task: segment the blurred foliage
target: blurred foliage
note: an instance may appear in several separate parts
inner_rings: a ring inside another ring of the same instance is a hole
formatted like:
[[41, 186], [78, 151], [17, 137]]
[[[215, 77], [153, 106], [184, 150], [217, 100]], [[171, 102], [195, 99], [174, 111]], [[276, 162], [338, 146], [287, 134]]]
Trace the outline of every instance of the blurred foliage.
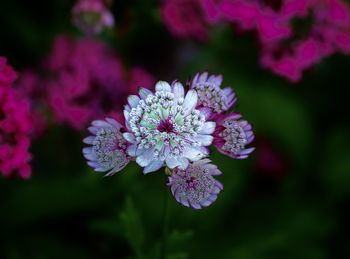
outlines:
[[[163, 172], [143, 176], [137, 165], [131, 164], [122, 172], [112, 177], [103, 177], [87, 168], [81, 154], [83, 133], [77, 133], [64, 126], [50, 128], [46, 134], [34, 144], [33, 178], [27, 181], [0, 178], [0, 258], [108, 258], [128, 258], [157, 259], [164, 254], [167, 259], [204, 258], [262, 259], [269, 258], [350, 258], [349, 242], [350, 192], [350, 157], [348, 101], [350, 97], [346, 90], [350, 83], [349, 71], [350, 57], [335, 56], [323, 61], [305, 75], [304, 80], [298, 84], [291, 84], [262, 69], [258, 63], [259, 47], [252, 34], [238, 35], [231, 28], [224, 26], [212, 29], [212, 37], [206, 44], [187, 40], [183, 41], [173, 38], [162, 24], [159, 16], [158, 1], [134, 0], [130, 1], [114, 0], [113, 11], [116, 18], [116, 29], [105, 33], [101, 37], [114, 47], [127, 65], [142, 65], [154, 74], [157, 79], [172, 80], [179, 77], [183, 82], [195, 73], [206, 69], [212, 73], [224, 73], [224, 84], [232, 84], [238, 95], [238, 110], [252, 123], [258, 138], [268, 139], [290, 163], [285, 177], [278, 180], [255, 169], [255, 157], [242, 161], [233, 160], [214, 152], [211, 158], [225, 174], [218, 179], [224, 183], [225, 189], [213, 206], [198, 212], [181, 206], [164, 191], [166, 179]], [[74, 0], [33, 1], [6, 0], [0, 2], [0, 19], [2, 26], [0, 50], [18, 70], [37, 66], [47, 54], [56, 34], [67, 32], [79, 37], [79, 32], [70, 25], [69, 12]], [[167, 201], [167, 223], [163, 219], [165, 197]], [[164, 224], [169, 227], [164, 236]]]

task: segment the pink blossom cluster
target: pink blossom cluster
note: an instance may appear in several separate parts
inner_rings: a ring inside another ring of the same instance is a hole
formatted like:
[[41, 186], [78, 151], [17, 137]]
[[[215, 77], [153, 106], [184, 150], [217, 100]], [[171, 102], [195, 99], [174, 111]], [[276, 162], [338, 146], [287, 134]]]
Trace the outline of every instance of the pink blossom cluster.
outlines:
[[[279, 1], [257, 0], [167, 0], [161, 9], [164, 22], [174, 34], [180, 37], [193, 37], [199, 39], [207, 39], [209, 25], [220, 22], [228, 22], [241, 31], [256, 31], [262, 50], [260, 61], [263, 67], [270, 69], [276, 74], [284, 77], [293, 82], [301, 80], [303, 72], [330, 55], [337, 53], [350, 54], [350, 7], [342, 0], [283, 0]], [[307, 31], [306, 35], [299, 35], [299, 28], [292, 25], [296, 21], [306, 21], [310, 17], [312, 22]]]
[[31, 114], [31, 121], [34, 126], [31, 133], [33, 139], [37, 139], [44, 134], [48, 126], [47, 117], [46, 115], [47, 111], [47, 105], [44, 84], [43, 80], [39, 73], [34, 70], [28, 69], [19, 72], [18, 79], [15, 84], [16, 89], [21, 92], [22, 95], [26, 97], [29, 102], [30, 106]]
[[137, 92], [137, 88], [141, 85], [149, 88], [154, 82], [152, 76], [142, 68], [134, 67], [127, 71], [120, 60], [106, 44], [96, 39], [84, 38], [75, 40], [63, 34], [56, 39], [51, 53], [47, 59], [45, 66], [49, 73], [49, 78], [46, 83], [46, 88], [48, 92], [48, 101], [53, 113], [54, 117], [58, 122], [67, 123], [75, 129], [83, 129], [92, 119], [101, 118], [107, 115], [111, 116], [115, 115], [119, 118], [118, 114], [109, 114], [113, 111], [122, 111], [122, 105], [127, 96]]
[[25, 179], [29, 178], [31, 175], [31, 167], [29, 163], [31, 159], [31, 155], [29, 152], [32, 125], [29, 101], [11, 86], [16, 78], [16, 72], [6, 63], [6, 59], [4, 57], [0, 57], [0, 171], [4, 176], [9, 177], [16, 174]]

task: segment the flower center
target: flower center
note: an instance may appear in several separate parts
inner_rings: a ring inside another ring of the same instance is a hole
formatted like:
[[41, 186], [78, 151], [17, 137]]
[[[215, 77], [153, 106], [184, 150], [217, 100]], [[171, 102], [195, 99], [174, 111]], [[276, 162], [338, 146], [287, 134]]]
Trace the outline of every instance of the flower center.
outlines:
[[224, 122], [224, 124], [225, 130], [221, 133], [221, 137], [226, 141], [222, 148], [226, 151], [236, 154], [243, 150], [247, 141], [246, 135], [243, 128], [241, 126], [239, 121], [229, 120], [228, 120]]
[[161, 120], [157, 128], [158, 131], [160, 132], [173, 133], [174, 131], [174, 126], [172, 122], [171, 123], [170, 118], [168, 118], [164, 120]]
[[113, 167], [117, 165], [121, 160], [126, 160], [126, 158], [121, 150], [126, 148], [125, 141], [122, 136], [122, 135], [112, 128], [101, 128], [97, 133], [94, 143], [92, 148], [93, 152], [97, 158], [98, 162], [109, 167]]
[[209, 83], [201, 83], [203, 84], [198, 84], [194, 87], [198, 94], [199, 99], [199, 103], [204, 106], [207, 107], [214, 109], [215, 111], [219, 113], [223, 111], [227, 110], [227, 101], [220, 88], [219, 89], [216, 85]]
[[140, 100], [138, 106], [133, 108], [130, 113], [130, 119], [129, 123], [138, 143], [138, 149], [148, 149], [154, 146], [154, 158], [165, 160], [168, 156], [181, 157], [186, 147], [191, 146], [195, 147], [200, 146], [199, 142], [192, 139], [202, 127], [205, 121], [204, 117], [199, 111], [194, 109], [186, 114], [183, 109], [184, 98], [180, 98], [176, 99], [173, 93], [168, 92], [158, 91], [154, 95], [150, 94], [145, 100]]

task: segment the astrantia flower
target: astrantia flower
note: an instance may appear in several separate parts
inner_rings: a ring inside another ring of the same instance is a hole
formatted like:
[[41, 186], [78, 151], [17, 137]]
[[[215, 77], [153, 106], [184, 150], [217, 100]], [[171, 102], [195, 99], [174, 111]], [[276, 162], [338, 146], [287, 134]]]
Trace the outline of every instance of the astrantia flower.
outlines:
[[88, 130], [94, 135], [88, 137], [84, 139], [84, 143], [92, 146], [83, 149], [83, 153], [85, 157], [88, 161], [88, 165], [92, 167], [95, 171], [100, 172], [105, 172], [109, 171], [107, 175], [112, 175], [121, 170], [129, 163], [130, 157], [126, 154], [127, 144], [121, 133], [122, 125], [115, 120], [110, 118], [103, 120], [97, 120], [92, 122], [92, 126]]
[[178, 169], [174, 169], [168, 179], [169, 180], [168, 185], [171, 189], [173, 195], [177, 201], [185, 206], [194, 208], [195, 209], [201, 209], [202, 207], [206, 207], [212, 204], [217, 198], [217, 196], [223, 188], [223, 185], [214, 178], [213, 176], [222, 174], [220, 170], [214, 165], [213, 165], [209, 159], [204, 159], [196, 162], [190, 163], [186, 170]]
[[140, 89], [139, 96], [133, 95], [128, 98], [129, 105], [127, 105], [124, 112], [126, 124], [129, 132], [123, 134], [125, 139], [132, 144], [128, 149], [128, 155], [136, 157], [136, 161], [140, 166], [145, 167], [144, 174], [158, 170], [165, 164], [172, 169], [176, 167], [187, 168], [189, 161], [196, 161], [204, 157], [208, 154], [207, 148], [212, 142], [213, 138], [211, 135], [215, 129], [215, 123], [206, 121], [205, 116], [200, 111], [196, 109], [198, 97], [196, 91], [191, 90], [185, 95], [184, 87], [178, 82], [174, 82], [171, 86], [166, 82], [161, 81], [156, 84], [155, 94], [145, 89]]
[[191, 88], [197, 91], [198, 97], [198, 105], [203, 107], [207, 107], [211, 109], [214, 113], [220, 113], [224, 112], [228, 110], [235, 104], [236, 100], [235, 93], [231, 87], [227, 87], [223, 89], [220, 88], [223, 79], [222, 75], [216, 75], [218, 76], [213, 75], [209, 76], [207, 72], [201, 74], [197, 73], [192, 82]]
[[103, 0], [78, 0], [72, 10], [72, 15], [73, 23], [82, 31], [87, 34], [97, 34], [101, 32], [105, 27], [112, 27], [114, 24], [114, 19], [113, 15], [110, 11], [106, 6]]
[[244, 120], [240, 120], [241, 115], [237, 113], [232, 113], [226, 116], [222, 115], [217, 121], [217, 126], [214, 133], [214, 140], [213, 144], [217, 147], [220, 152], [233, 158], [240, 159], [247, 158], [250, 153], [254, 151], [254, 148], [246, 148], [246, 145], [249, 145], [254, 139], [254, 135], [252, 131], [252, 126], [248, 122]]

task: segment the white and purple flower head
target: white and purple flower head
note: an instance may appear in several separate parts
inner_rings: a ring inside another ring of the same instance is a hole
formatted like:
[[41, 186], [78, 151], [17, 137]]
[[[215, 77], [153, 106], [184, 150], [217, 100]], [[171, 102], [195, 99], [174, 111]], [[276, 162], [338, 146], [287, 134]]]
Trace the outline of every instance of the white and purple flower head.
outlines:
[[88, 165], [92, 167], [95, 171], [100, 172], [105, 172], [109, 171], [105, 176], [110, 176], [120, 171], [129, 163], [130, 159], [126, 152], [127, 147], [127, 143], [123, 136], [121, 131], [123, 126], [115, 120], [110, 118], [105, 119], [107, 120], [99, 120], [93, 121], [91, 127], [90, 125], [89, 130], [93, 135], [85, 138], [84, 141], [85, 144], [92, 145], [89, 147], [85, 147], [83, 150], [84, 157], [88, 160]]
[[214, 178], [213, 176], [221, 175], [222, 173], [215, 164], [214, 166], [209, 159], [204, 159], [196, 162], [190, 163], [186, 170], [178, 169], [174, 169], [172, 173], [168, 178], [168, 186], [170, 186], [172, 194], [178, 202], [185, 206], [194, 208], [195, 209], [200, 209], [203, 207], [207, 207], [213, 203], [217, 198], [218, 194], [223, 190], [223, 185]]
[[222, 83], [223, 79], [223, 75], [211, 75], [209, 76], [207, 72], [201, 73], [203, 74], [197, 73], [192, 81], [191, 88], [197, 92], [198, 96], [198, 105], [201, 107], [206, 107], [211, 109], [215, 113], [220, 113], [228, 111], [236, 102], [237, 100], [235, 93], [231, 87], [226, 87], [223, 89], [220, 87]]
[[196, 91], [190, 89], [186, 95], [183, 85], [176, 81], [170, 85], [167, 82], [161, 81], [156, 84], [155, 94], [146, 89], [140, 89], [139, 96], [133, 95], [128, 98], [128, 104], [125, 108], [124, 113], [126, 124], [128, 131], [122, 135], [130, 144], [128, 150], [128, 154], [136, 158], [136, 162], [142, 167], [144, 167], [144, 173], [156, 171], [165, 165], [171, 169], [178, 167], [186, 169], [190, 161], [196, 161], [208, 155], [208, 151], [207, 146], [211, 145], [213, 139], [212, 135], [215, 129], [215, 122], [206, 121], [205, 116], [200, 111], [196, 109], [198, 98]]
[[241, 115], [237, 113], [225, 113], [236, 103], [235, 91], [228, 87], [221, 90], [222, 76], [208, 76], [207, 72], [196, 75], [192, 82], [191, 89], [186, 92], [182, 84], [175, 80], [171, 85], [163, 81], [159, 81], [155, 87], [155, 93], [142, 87], [139, 91], [139, 95], [132, 95], [128, 97], [128, 103], [124, 108], [125, 127], [113, 119], [93, 121], [89, 130], [93, 135], [84, 139], [85, 143], [93, 146], [83, 149], [84, 156], [88, 161], [88, 165], [100, 172], [110, 172], [106, 175], [111, 175], [121, 170], [132, 160], [142, 167], [145, 174], [156, 171], [165, 166], [168, 177], [168, 185], [176, 200], [183, 205], [197, 209], [209, 206], [217, 199], [217, 195], [223, 190], [223, 185], [213, 177], [223, 173], [208, 159], [209, 151], [207, 147], [213, 144], [222, 153], [236, 159], [245, 159], [255, 148], [246, 148], [254, 139], [251, 125], [246, 121], [241, 119]]
[[217, 118], [217, 125], [216, 129], [214, 133], [214, 140], [213, 145], [217, 147], [218, 151], [224, 154], [233, 158], [239, 159], [243, 159], [247, 158], [250, 153], [254, 151], [255, 148], [246, 148], [246, 145], [249, 145], [254, 139], [254, 135], [252, 130], [252, 126], [245, 120], [239, 120], [242, 116], [237, 113], [232, 113], [227, 115], [219, 115]]

